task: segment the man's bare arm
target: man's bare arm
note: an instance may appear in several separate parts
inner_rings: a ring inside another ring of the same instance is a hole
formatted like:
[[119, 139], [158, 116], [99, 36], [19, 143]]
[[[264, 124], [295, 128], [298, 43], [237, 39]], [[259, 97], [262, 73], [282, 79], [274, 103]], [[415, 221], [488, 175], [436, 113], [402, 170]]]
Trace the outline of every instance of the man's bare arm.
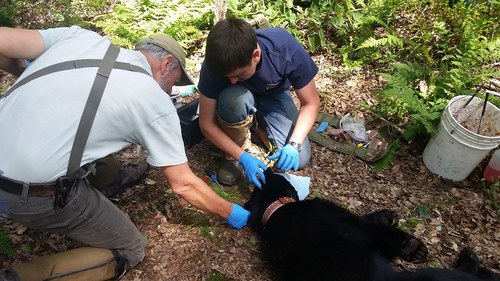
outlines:
[[2, 70], [12, 74], [18, 76], [23, 72], [25, 67], [24, 60], [33, 60], [42, 54], [44, 50], [44, 44], [43, 39], [38, 31], [32, 30], [14, 28], [4, 27], [0, 27], [0, 38], [3, 38], [0, 42], [0, 70]]
[[319, 96], [316, 87], [314, 79], [301, 89], [296, 89], [295, 92], [297, 96], [301, 103], [298, 116], [294, 130], [290, 138], [290, 141], [294, 141], [299, 143], [303, 142], [314, 123], [319, 109]]
[[208, 213], [217, 215], [224, 219], [228, 218], [231, 213], [233, 208], [232, 204], [218, 195], [204, 182], [193, 173], [187, 163], [179, 165], [164, 167], [164, 173], [173, 192], [180, 196], [193, 206]]

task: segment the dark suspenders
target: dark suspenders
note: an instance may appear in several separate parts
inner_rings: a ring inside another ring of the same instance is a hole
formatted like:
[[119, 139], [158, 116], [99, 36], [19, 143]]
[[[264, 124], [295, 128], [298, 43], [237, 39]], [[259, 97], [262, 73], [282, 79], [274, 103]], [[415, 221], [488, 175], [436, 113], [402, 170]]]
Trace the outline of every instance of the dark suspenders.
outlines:
[[[94, 67], [98, 67], [102, 60], [100, 59], [86, 59], [80, 60], [67, 61], [48, 66], [35, 72], [31, 74], [19, 81], [6, 91], [0, 98], [1, 99], [5, 99], [9, 95], [15, 90], [20, 87], [35, 79], [48, 74], [61, 71], [82, 68]], [[149, 75], [149, 73], [141, 67], [127, 63], [120, 62], [116, 62], [113, 68], [143, 73], [144, 74]]]
[[89, 134], [98, 108], [104, 91], [110, 74], [116, 61], [116, 59], [120, 51], [120, 49], [112, 44], [110, 44], [100, 64], [91, 88], [90, 93], [80, 120], [71, 151], [70, 157], [66, 174], [66, 176], [70, 176], [80, 168], [80, 163]]

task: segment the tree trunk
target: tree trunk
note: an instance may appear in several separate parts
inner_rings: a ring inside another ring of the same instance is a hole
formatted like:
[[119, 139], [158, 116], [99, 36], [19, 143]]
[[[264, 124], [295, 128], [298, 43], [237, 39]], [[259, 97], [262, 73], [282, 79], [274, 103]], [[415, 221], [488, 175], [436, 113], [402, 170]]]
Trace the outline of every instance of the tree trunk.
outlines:
[[221, 20], [225, 19], [225, 17], [227, 10], [227, 0], [215, 0], [214, 19], [214, 24]]

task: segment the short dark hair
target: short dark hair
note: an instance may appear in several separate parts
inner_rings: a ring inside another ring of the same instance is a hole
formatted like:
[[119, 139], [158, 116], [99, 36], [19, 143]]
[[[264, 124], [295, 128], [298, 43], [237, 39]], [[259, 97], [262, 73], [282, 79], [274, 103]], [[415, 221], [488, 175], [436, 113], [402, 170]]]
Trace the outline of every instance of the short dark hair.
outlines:
[[212, 29], [208, 35], [205, 53], [206, 66], [209, 72], [217, 76], [222, 77], [239, 68], [248, 66], [251, 62], [253, 52], [257, 46], [257, 39], [255, 31], [251, 25], [243, 19], [230, 18], [218, 22]]

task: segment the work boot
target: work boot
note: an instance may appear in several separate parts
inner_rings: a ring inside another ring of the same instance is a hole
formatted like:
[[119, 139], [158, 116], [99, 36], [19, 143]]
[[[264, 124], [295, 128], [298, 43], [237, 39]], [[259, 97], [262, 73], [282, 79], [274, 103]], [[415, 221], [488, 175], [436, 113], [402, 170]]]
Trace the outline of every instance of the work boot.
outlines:
[[0, 271], [0, 281], [20, 281], [20, 279], [16, 272], [11, 268], [7, 268]]
[[[252, 125], [254, 119], [254, 115], [249, 115], [243, 120], [239, 122], [235, 123], [229, 123], [225, 121], [218, 115], [217, 116], [218, 124], [223, 131], [239, 146], [246, 150], [250, 149], [252, 145], [251, 140], [250, 128]], [[226, 160], [223, 161], [218, 172], [217, 177], [220, 182], [225, 185], [234, 185], [241, 178], [242, 174], [239, 163], [230, 156], [226, 154]]]
[[101, 191], [107, 198], [116, 198], [120, 196], [126, 189], [135, 185], [139, 183], [146, 177], [146, 173], [149, 169], [149, 164], [145, 162], [134, 164], [129, 164], [120, 168], [118, 174], [113, 182], [103, 187], [94, 187]]
[[229, 123], [225, 121], [217, 114], [217, 118], [219, 126], [237, 145], [241, 147], [245, 150], [251, 148], [251, 139], [250, 128], [252, 125], [254, 119], [254, 115], [249, 115], [243, 120], [239, 122], [235, 123]]
[[0, 274], [0, 280], [19, 281], [58, 280], [63, 281], [107, 280], [122, 276], [128, 267], [127, 260], [119, 255], [117, 251], [101, 248], [83, 247], [51, 255], [43, 256], [36, 258], [29, 262], [20, 264], [15, 264], [11, 267], [3, 270]]
[[219, 182], [225, 185], [234, 185], [240, 179], [242, 175], [242, 171], [240, 169], [240, 164], [235, 160], [229, 160], [225, 159], [222, 163], [218, 172], [217, 178]]

